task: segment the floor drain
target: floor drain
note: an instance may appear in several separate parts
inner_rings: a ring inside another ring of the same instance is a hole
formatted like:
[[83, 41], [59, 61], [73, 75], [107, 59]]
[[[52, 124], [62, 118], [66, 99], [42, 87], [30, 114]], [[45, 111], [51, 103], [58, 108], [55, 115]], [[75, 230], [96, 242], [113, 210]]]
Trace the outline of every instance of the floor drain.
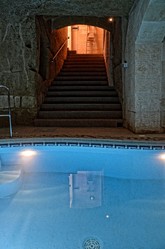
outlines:
[[89, 238], [85, 240], [83, 244], [83, 249], [101, 249], [101, 246], [99, 241], [95, 238]]

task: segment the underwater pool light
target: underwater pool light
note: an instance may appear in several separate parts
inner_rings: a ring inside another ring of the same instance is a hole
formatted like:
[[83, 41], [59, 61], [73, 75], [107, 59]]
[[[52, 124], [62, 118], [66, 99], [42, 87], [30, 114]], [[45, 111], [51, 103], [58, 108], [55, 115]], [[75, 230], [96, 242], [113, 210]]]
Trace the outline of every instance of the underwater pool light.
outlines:
[[20, 156], [27, 157], [32, 157], [36, 155], [38, 153], [36, 151], [32, 150], [25, 150], [20, 153], [22, 155]]
[[161, 153], [159, 156], [159, 159], [164, 160], [165, 160], [165, 153]]

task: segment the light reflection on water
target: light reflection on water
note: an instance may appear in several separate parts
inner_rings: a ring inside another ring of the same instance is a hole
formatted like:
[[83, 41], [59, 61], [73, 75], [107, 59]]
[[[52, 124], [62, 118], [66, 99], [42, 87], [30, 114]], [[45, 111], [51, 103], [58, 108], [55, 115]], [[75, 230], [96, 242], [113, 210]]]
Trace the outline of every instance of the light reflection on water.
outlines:
[[[36, 165], [36, 161], [29, 157], [27, 161], [21, 159], [17, 160], [19, 169], [23, 161], [26, 165], [23, 165], [22, 185], [18, 192], [7, 198], [0, 199], [0, 248], [11, 249], [71, 249], [81, 249], [85, 238], [97, 238], [101, 243], [102, 248], [107, 249], [142, 249], [161, 249], [165, 248], [164, 234], [165, 228], [165, 180], [156, 178], [146, 179], [139, 179], [125, 178], [110, 176], [106, 174], [108, 166], [113, 170], [117, 167], [117, 159], [108, 163], [109, 156], [100, 154], [95, 162], [87, 153], [88, 160], [84, 159], [84, 153], [77, 161], [64, 151], [57, 151], [62, 157], [58, 165], [58, 155], [53, 162], [54, 152], [47, 154], [47, 159], [40, 153], [41, 158], [36, 159], [40, 165]], [[135, 169], [136, 162], [131, 154], [126, 161], [127, 154], [124, 150], [124, 164], [120, 159], [120, 163], [124, 167], [131, 162], [133, 169], [139, 173], [139, 169]], [[44, 172], [39, 171], [33, 172], [29, 170], [36, 166], [40, 170], [43, 162]], [[4, 164], [5, 161], [2, 155], [2, 169], [13, 167], [13, 165]], [[62, 172], [68, 163], [69, 167], [72, 162], [74, 166], [70, 172], [68, 167], [66, 172]], [[139, 164], [139, 158], [136, 157], [137, 163], [141, 171], [144, 166]], [[88, 168], [84, 163], [94, 163]], [[60, 167], [63, 159], [65, 167]], [[96, 163], [102, 163], [102, 164], [95, 167]], [[54, 171], [57, 164], [58, 172]], [[152, 154], [152, 159], [157, 157]], [[18, 168], [16, 162], [14, 168]], [[76, 165], [80, 166], [73, 170]], [[46, 168], [50, 169], [46, 173]], [[10, 158], [9, 162], [14, 160]], [[130, 167], [126, 167], [127, 171]]]
[[0, 200], [0, 222], [1, 226], [0, 233], [0, 248], [13, 249], [31, 248], [34, 249], [39, 248], [43, 249], [48, 248], [65, 248], [66, 244], [68, 249], [75, 248], [81, 248], [80, 244], [86, 237], [93, 236], [100, 239], [104, 244], [103, 248], [107, 249], [112, 247], [116, 249], [130, 248], [157, 248], [164, 243], [165, 217], [165, 182], [162, 180], [124, 180], [107, 177], [103, 177], [104, 185], [102, 191], [102, 202], [99, 207], [87, 208], [81, 207], [78, 203], [70, 208], [69, 179], [69, 174], [43, 173], [25, 173], [23, 177], [23, 182], [22, 187], [16, 195], [10, 198]]

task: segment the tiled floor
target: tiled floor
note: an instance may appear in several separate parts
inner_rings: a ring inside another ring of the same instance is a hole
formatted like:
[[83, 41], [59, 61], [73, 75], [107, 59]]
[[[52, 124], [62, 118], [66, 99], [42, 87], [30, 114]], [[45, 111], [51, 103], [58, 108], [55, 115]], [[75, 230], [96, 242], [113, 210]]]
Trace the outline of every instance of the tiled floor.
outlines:
[[[129, 130], [124, 128], [65, 128], [43, 127], [21, 126], [16, 126], [14, 127], [13, 128], [13, 138], [11, 139], [20, 138], [53, 138], [85, 138], [89, 138], [93, 139], [95, 138], [100, 139], [133, 140], [138, 140], [143, 141], [141, 140], [161, 141], [165, 141], [165, 133], [163, 134], [135, 134]], [[10, 128], [0, 128], [0, 140], [6, 139], [10, 138], [9, 129]]]

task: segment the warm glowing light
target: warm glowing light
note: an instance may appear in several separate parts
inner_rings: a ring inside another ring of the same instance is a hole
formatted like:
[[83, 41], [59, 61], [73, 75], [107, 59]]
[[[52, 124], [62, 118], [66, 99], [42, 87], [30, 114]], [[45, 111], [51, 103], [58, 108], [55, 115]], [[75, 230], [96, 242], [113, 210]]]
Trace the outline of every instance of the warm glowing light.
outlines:
[[109, 22], [113, 22], [113, 18], [111, 17], [107, 20], [109, 20]]
[[36, 155], [38, 153], [36, 151], [32, 150], [25, 150], [21, 152], [21, 156], [28, 157], [32, 157]]
[[159, 159], [164, 160], [165, 160], [165, 153], [163, 153], [159, 155]]

